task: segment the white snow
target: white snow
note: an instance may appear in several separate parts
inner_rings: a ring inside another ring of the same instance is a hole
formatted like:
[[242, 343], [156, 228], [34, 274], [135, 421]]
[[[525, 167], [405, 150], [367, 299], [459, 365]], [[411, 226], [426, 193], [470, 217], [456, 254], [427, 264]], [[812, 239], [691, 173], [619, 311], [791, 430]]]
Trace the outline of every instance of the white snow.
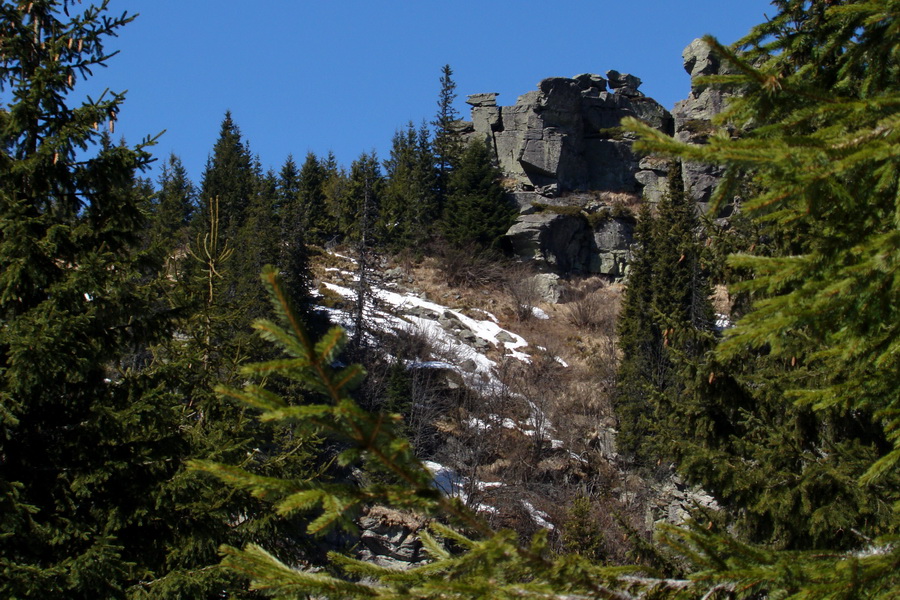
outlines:
[[[450, 468], [433, 461], [423, 461], [424, 465], [432, 474], [435, 487], [447, 496], [458, 498], [465, 504], [469, 505], [469, 491], [481, 491], [504, 486], [502, 482], [485, 482], [477, 481], [470, 483], [469, 478], [463, 477]], [[496, 508], [485, 504], [479, 503], [472, 507], [477, 511], [481, 512], [494, 513], [498, 512]]]
[[721, 332], [734, 326], [733, 324], [727, 315], [717, 313], [716, 316], [715, 327], [717, 331]]
[[540, 320], [549, 320], [550, 316], [543, 310], [539, 307], [533, 306], [531, 310], [534, 317]]
[[535, 524], [541, 527], [552, 531], [556, 527], [548, 520], [550, 516], [546, 513], [537, 509], [528, 501], [523, 499], [521, 502], [530, 515]]

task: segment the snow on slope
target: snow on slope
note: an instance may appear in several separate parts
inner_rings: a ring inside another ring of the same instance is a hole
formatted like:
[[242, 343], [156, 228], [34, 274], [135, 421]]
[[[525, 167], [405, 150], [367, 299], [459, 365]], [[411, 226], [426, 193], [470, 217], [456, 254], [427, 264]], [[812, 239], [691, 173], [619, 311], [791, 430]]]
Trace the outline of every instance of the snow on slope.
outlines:
[[[461, 312], [411, 294], [377, 287], [374, 291], [377, 307], [366, 306], [365, 316], [369, 326], [386, 331], [403, 331], [422, 334], [432, 341], [433, 346], [447, 350], [448, 360], [432, 360], [410, 363], [409, 367], [424, 368], [430, 367], [454, 369], [470, 384], [485, 392], [500, 392], [519, 397], [529, 408], [530, 415], [523, 423], [498, 415], [489, 415], [486, 421], [472, 417], [466, 425], [480, 432], [497, 427], [518, 431], [528, 437], [538, 436], [549, 441], [552, 448], [563, 448], [563, 442], [552, 437], [553, 426], [541, 409], [529, 399], [517, 394], [511, 394], [497, 375], [497, 363], [486, 356], [476, 345], [462, 340], [458, 334], [444, 325], [449, 322], [456, 322], [482, 340], [502, 351], [504, 357], [531, 363], [531, 357], [524, 351], [530, 345], [522, 336], [501, 327], [496, 316], [483, 309], [469, 311], [483, 314], [485, 319], [476, 319]], [[482, 491], [504, 485], [499, 482], [487, 482], [471, 480], [458, 474], [451, 468], [432, 461], [426, 461], [425, 465], [434, 475], [435, 486], [444, 493], [470, 503], [469, 491]], [[356, 290], [337, 283], [323, 282], [323, 286], [335, 294], [352, 301], [356, 299]], [[546, 515], [529, 504], [524, 506], [537, 525], [552, 529], [553, 525], [546, 520]], [[347, 327], [353, 327], [349, 314], [334, 309], [328, 309], [333, 321]], [[352, 274], [345, 270], [330, 268], [325, 271], [343, 278], [353, 278]], [[474, 509], [489, 513], [497, 512], [495, 507], [475, 502]], [[534, 316], [541, 319], [550, 319], [547, 314], [537, 309]], [[467, 362], [475, 368], [460, 368]], [[559, 360], [564, 367], [569, 366]]]

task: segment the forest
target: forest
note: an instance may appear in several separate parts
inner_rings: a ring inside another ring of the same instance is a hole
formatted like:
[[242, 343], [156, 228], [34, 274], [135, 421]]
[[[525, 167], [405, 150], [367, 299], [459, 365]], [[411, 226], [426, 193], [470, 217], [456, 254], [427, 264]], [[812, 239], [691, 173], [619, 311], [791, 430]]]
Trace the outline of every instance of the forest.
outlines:
[[[153, 157], [153, 137], [131, 145], [114, 133], [126, 97], [111, 90], [91, 100], [78, 91], [110, 59], [103, 46], [135, 17], [115, 14], [108, 1], [2, 1], [0, 17], [0, 598], [167, 599], [257, 598], [740, 599], [890, 599], [900, 592], [900, 0], [774, 0], [774, 15], [732, 46], [703, 40], [733, 70], [701, 82], [734, 93], [702, 145], [680, 141], [633, 117], [619, 124], [642, 154], [668, 161], [668, 190], [660, 202], [613, 208], [635, 225], [627, 276], [622, 282], [571, 278], [561, 307], [541, 309], [530, 266], [512, 256], [506, 235], [519, 214], [488, 144], [460, 137], [452, 68], [440, 69], [433, 121], [399, 125], [386, 158], [365, 151], [347, 168], [330, 155], [287, 156], [279, 170], [265, 170], [231, 114], [226, 112], [199, 182], [192, 181], [178, 156]], [[402, 567], [361, 553], [369, 522], [386, 513], [405, 524], [415, 559]], [[442, 338], [389, 324], [413, 322], [425, 312], [477, 342], [489, 326], [513, 341], [474, 355], [451, 354]], [[683, 192], [682, 164], [719, 164], [724, 172], [707, 215]], [[663, 489], [693, 494], [675, 523], [652, 511]], [[417, 288], [416, 314], [389, 307], [399, 283]], [[450, 472], [465, 492], [451, 493], [439, 481]], [[713, 218], [729, 202], [738, 207], [726, 220]], [[515, 357], [527, 342], [534, 347], [526, 361]], [[163, 163], [156, 178], [146, 176], [155, 160]]]

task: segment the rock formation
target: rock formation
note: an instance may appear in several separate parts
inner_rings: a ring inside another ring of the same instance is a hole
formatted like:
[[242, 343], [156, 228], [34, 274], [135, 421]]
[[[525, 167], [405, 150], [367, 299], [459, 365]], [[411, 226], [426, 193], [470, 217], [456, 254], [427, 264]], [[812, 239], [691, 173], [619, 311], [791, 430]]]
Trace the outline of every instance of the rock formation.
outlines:
[[[675, 136], [679, 141], [691, 143], [705, 143], [708, 137], [714, 130], [712, 121], [723, 109], [730, 93], [699, 84], [697, 79], [704, 76], [734, 73], [733, 69], [713, 54], [707, 44], [698, 38], [683, 50], [684, 69], [691, 75], [691, 90], [688, 98], [677, 103], [673, 111], [675, 122]], [[681, 167], [686, 191], [704, 210], [723, 172], [720, 166], [688, 162], [684, 162]]]
[[[554, 77], [542, 80], [537, 89], [520, 96], [514, 106], [497, 106], [497, 93], [473, 94], [466, 101], [472, 106], [471, 121], [458, 122], [458, 131], [466, 136], [483, 138], [495, 151], [497, 163], [507, 179], [522, 216], [506, 234], [515, 252], [524, 259], [532, 260], [546, 270], [562, 274], [599, 274], [619, 279], [625, 275], [634, 225], [634, 208], [640, 201], [658, 202], [668, 188], [668, 161], [655, 156], [638, 156], [633, 149], [634, 137], [619, 126], [625, 116], [635, 117], [657, 129], [688, 143], [703, 143], [713, 130], [712, 118], [723, 109], [728, 94], [696, 83], [699, 76], [730, 72], [701, 39], [693, 42], [683, 51], [684, 67], [693, 79], [689, 98], [676, 104], [673, 114], [638, 90], [642, 81], [634, 75], [607, 70], [606, 76], [585, 73], [571, 78]], [[704, 211], [721, 174], [719, 167], [686, 162], [682, 166], [686, 191]]]
[[642, 186], [633, 176], [639, 169], [639, 160], [631, 150], [632, 140], [618, 128], [623, 117], [634, 116], [671, 135], [674, 131], [672, 116], [657, 102], [638, 91], [641, 81], [633, 75], [609, 71], [606, 78], [595, 74], [584, 74], [571, 78], [555, 77], [541, 80], [537, 90], [521, 95], [513, 107], [497, 107], [496, 94], [474, 94], [466, 100], [472, 107], [471, 134], [485, 139], [495, 151], [500, 169], [514, 182], [518, 190], [538, 193], [550, 197], [574, 191], [604, 191], [638, 193]]

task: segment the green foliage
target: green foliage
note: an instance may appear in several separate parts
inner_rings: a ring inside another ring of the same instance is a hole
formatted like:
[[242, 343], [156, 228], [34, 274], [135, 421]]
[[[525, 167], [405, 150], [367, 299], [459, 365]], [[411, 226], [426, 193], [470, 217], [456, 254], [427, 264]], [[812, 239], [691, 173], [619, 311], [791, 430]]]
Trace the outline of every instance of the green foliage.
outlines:
[[[721, 597], [835, 598], [839, 597], [890, 598], [898, 584], [896, 551], [889, 546], [877, 546], [860, 553], [782, 553], [738, 542], [731, 537], [703, 528], [663, 528], [659, 539], [669, 551], [677, 551], [684, 566], [691, 566], [691, 575], [681, 579], [665, 578], [649, 567], [603, 567], [579, 554], [559, 556], [550, 551], [545, 530], [524, 544], [513, 531], [492, 532], [478, 517], [455, 500], [444, 497], [431, 486], [431, 475], [416, 459], [408, 443], [397, 435], [393, 418], [361, 410], [348, 394], [365, 374], [358, 365], [338, 366], [334, 362], [346, 340], [339, 328], [317, 341], [310, 338], [290, 307], [273, 269], [262, 274], [272, 293], [272, 302], [280, 324], [262, 320], [255, 325], [262, 335], [283, 349], [286, 358], [247, 366], [244, 374], [269, 379], [274, 375], [285, 376], [322, 395], [325, 403], [294, 405], [262, 387], [250, 383], [241, 390], [222, 388], [223, 393], [259, 409], [263, 421], [289, 424], [294, 431], [324, 433], [342, 441], [339, 463], [386, 475], [366, 487], [315, 480], [263, 477], [229, 465], [198, 461], [194, 466], [272, 503], [279, 514], [310, 513], [309, 534], [321, 534], [333, 527], [353, 528], [352, 519], [363, 504], [382, 504], [446, 520], [434, 520], [418, 534], [432, 561], [405, 571], [384, 568], [332, 553], [330, 570], [313, 570], [288, 564], [254, 542], [241, 547], [223, 546], [225, 567], [252, 580], [251, 588], [278, 598], [303, 598], [309, 595], [330, 598], [542, 598], [613, 598], [625, 600], [659, 598], [695, 599]], [[593, 552], [599, 543], [587, 518], [588, 509], [583, 502], [576, 505], [568, 537]]]
[[450, 188], [450, 176], [463, 150], [463, 144], [458, 135], [453, 128], [460, 115], [454, 105], [456, 98], [456, 84], [453, 79], [453, 71], [448, 63], [441, 68], [440, 89], [437, 104], [438, 109], [435, 118], [432, 123], [435, 129], [433, 147], [437, 172], [437, 201], [438, 215], [443, 210]]
[[634, 237], [628, 284], [619, 325], [619, 345], [623, 354], [617, 377], [616, 406], [621, 428], [619, 446], [645, 464], [678, 457], [673, 445], [695, 433], [696, 421], [688, 427], [684, 413], [683, 393], [713, 339], [712, 309], [709, 301], [710, 291], [703, 264], [703, 248], [698, 238], [699, 225], [694, 204], [684, 193], [679, 164], [670, 167], [670, 187], [667, 195], [659, 204], [656, 217], [652, 217], [648, 204], [642, 205]]
[[[900, 458], [898, 327], [897, 245], [898, 183], [898, 65], [896, 53], [898, 2], [846, 2], [829, 8], [823, 3], [781, 2], [778, 17], [756, 29], [741, 44], [742, 56], [706, 40], [741, 70], [739, 75], [709, 79], [713, 84], [741, 86], [744, 92], [721, 118], [746, 129], [736, 140], [712, 135], [707, 146], [683, 146], [631, 123], [645, 137], [644, 150], [679, 154], [687, 159], [723, 163], [729, 169], [725, 184], [717, 193], [720, 200], [730, 193], [729, 184], [749, 172], [758, 192], [741, 208], [775, 235], [773, 245], [732, 256], [731, 268], [753, 274], [734, 287], [754, 300], [751, 308], [718, 348], [719, 371], [712, 374], [740, 392], [730, 398], [710, 389], [711, 406], [744, 405], [743, 410], [722, 419], [735, 427], [735, 436], [717, 449], [760, 465], [760, 475], [777, 476], [787, 484], [781, 494], [736, 492], [737, 506], [748, 505], [788, 530], [811, 529], [816, 543], [858, 545], [840, 533], [853, 526], [869, 537], [897, 530], [897, 462]], [[716, 483], [724, 489], [743, 489], [719, 477]]]
[[150, 238], [156, 243], [160, 244], [165, 251], [170, 253], [177, 248], [184, 248], [190, 241], [190, 226], [196, 206], [196, 192], [180, 159], [172, 153], [163, 166], [158, 181], [159, 190], [152, 208], [150, 222]]
[[508, 201], [501, 185], [499, 170], [493, 165], [491, 152], [484, 143], [476, 140], [467, 146], [450, 177], [448, 198], [443, 219], [443, 233], [447, 240], [459, 248], [474, 244], [483, 250], [499, 248], [500, 240], [514, 222], [517, 212], [514, 206]]
[[779, 13], [739, 43], [736, 51], [705, 40], [739, 70], [738, 74], [706, 78], [706, 84], [729, 86], [741, 90], [721, 118], [737, 135], [712, 134], [704, 146], [682, 145], [631, 120], [625, 124], [643, 136], [639, 151], [676, 155], [683, 159], [726, 165], [726, 178], [717, 191], [718, 203], [734, 194], [738, 182], [750, 178], [752, 196], [740, 207], [767, 236], [729, 259], [729, 267], [743, 278], [733, 288], [751, 302], [735, 328], [727, 332], [710, 363], [708, 379], [697, 369], [688, 403], [714, 419], [696, 432], [694, 451], [686, 454], [692, 475], [729, 499], [736, 514], [749, 516], [748, 532], [781, 547], [820, 546], [870, 549], [817, 555], [762, 553], [738, 567], [721, 562], [711, 566], [727, 577], [756, 577], [783, 588], [787, 597], [843, 597], [858, 589], [876, 598], [896, 593], [896, 531], [900, 524], [897, 467], [900, 456], [900, 402], [898, 248], [900, 241], [898, 190], [900, 80], [898, 2], [891, 0], [849, 2], [777, 1]]
[[429, 239], [440, 213], [436, 188], [437, 172], [428, 130], [424, 125], [416, 130], [410, 121], [405, 130], [395, 132], [389, 159], [385, 161], [386, 183], [380, 222], [382, 237], [387, 245], [394, 249], [419, 247]]
[[201, 212], [207, 222], [209, 207], [216, 198], [220, 209], [220, 235], [225, 239], [234, 240], [243, 222], [255, 191], [258, 177], [254, 174], [252, 155], [229, 111], [225, 115], [220, 128], [220, 132], [203, 174], [201, 185]]
[[573, 501], [568, 514], [567, 519], [562, 529], [562, 542], [566, 551], [577, 554], [595, 563], [600, 563], [604, 559], [603, 534], [592, 513], [592, 505], [590, 499], [584, 496], [580, 496]]
[[171, 523], [159, 519], [157, 507], [161, 489], [172, 475], [184, 444], [177, 434], [178, 415], [162, 391], [161, 381], [148, 363], [147, 346], [169, 333], [168, 315], [159, 307], [159, 265], [140, 249], [148, 201], [145, 184], [134, 176], [148, 164], [150, 139], [136, 147], [112, 146], [98, 124], [112, 130], [124, 96], [112, 93], [70, 107], [77, 81], [105, 63], [104, 40], [132, 20], [128, 15], [109, 17], [104, 3], [75, 13], [70, 2], [0, 3], [0, 85], [10, 102], [0, 113], [0, 455], [0, 536], [0, 595], [7, 597], [123, 598], [139, 584], [166, 570], [165, 547], [172, 535]]

